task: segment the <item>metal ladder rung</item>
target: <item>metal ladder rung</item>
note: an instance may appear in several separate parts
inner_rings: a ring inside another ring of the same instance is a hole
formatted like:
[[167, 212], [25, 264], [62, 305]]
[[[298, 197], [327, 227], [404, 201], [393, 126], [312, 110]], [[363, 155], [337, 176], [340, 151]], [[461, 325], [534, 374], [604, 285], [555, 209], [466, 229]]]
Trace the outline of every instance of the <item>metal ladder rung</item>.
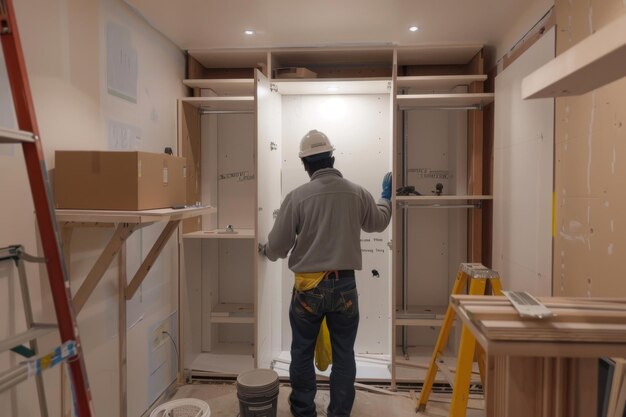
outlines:
[[28, 379], [28, 367], [25, 365], [19, 365], [15, 367], [1, 373], [0, 374], [0, 393], [1, 393], [24, 381]]
[[28, 262], [41, 263], [45, 263], [45, 258], [33, 256], [25, 252], [23, 246], [19, 245], [13, 245], [6, 247], [0, 248], [0, 262], [9, 260], [16, 261], [16, 262], [21, 259]]
[[14, 143], [35, 142], [36, 138], [33, 133], [20, 130], [8, 129], [4, 128], [0, 128], [0, 143]]
[[0, 352], [7, 351], [16, 346], [20, 345], [48, 334], [57, 331], [57, 324], [37, 324], [28, 330], [22, 333], [17, 334], [6, 339], [0, 340]]

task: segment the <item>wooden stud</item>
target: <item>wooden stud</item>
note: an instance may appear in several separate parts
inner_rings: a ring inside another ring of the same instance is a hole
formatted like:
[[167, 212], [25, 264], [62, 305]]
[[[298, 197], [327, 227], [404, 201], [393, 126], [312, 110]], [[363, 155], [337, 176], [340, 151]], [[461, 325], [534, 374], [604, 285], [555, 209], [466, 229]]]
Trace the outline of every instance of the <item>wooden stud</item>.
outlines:
[[118, 389], [119, 395], [119, 417], [126, 417], [127, 413], [127, 349], [126, 326], [126, 302], [124, 290], [126, 286], [127, 279], [126, 268], [126, 245], [124, 242], [118, 254], [118, 336], [119, 340], [118, 347], [118, 360], [119, 372], [118, 377], [119, 385]]
[[[187, 205], [192, 205], [201, 200], [200, 180], [201, 178], [201, 156], [200, 117], [197, 109], [190, 104], [179, 100], [178, 111], [179, 141], [179, 156], [186, 158], [187, 164], [187, 177], [186, 181], [187, 193]], [[183, 233], [187, 233], [197, 231], [202, 229], [202, 224], [201, 217], [183, 220]]]
[[98, 284], [125, 241], [131, 235], [137, 226], [135, 225], [123, 223], [118, 225], [113, 235], [99, 257], [73, 298], [73, 302], [76, 314], [79, 314], [91, 294]]
[[182, 220], [174, 220], [167, 223], [165, 227], [141, 265], [128, 286], [126, 288], [126, 299], [130, 301], [150, 270], [159, 255], [167, 243], [169, 239]]

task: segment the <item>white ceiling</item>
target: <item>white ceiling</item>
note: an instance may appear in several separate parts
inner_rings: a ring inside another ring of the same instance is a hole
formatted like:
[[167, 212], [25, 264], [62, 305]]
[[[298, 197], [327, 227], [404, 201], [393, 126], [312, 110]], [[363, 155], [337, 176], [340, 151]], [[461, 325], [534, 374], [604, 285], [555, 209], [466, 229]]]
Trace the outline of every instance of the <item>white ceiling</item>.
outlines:
[[[527, 0], [284, 0], [124, 0], [157, 29], [183, 49], [283, 47], [374, 45], [406, 45], [475, 44], [494, 45], [503, 37], [529, 4]], [[256, 35], [248, 36], [243, 33], [246, 28], [256, 30]], [[418, 25], [420, 30], [414, 33], [407, 30], [410, 25]]]

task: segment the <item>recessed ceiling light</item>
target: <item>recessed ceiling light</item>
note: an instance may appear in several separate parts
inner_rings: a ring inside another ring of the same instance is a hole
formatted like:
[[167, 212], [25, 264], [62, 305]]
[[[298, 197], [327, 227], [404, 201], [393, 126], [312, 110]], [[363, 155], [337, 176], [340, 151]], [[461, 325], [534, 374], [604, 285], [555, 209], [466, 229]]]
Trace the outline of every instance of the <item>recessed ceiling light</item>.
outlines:
[[247, 35], [254, 35], [255, 33], [255, 31], [253, 30], [248, 30], [250, 29], [246, 30], [243, 32]]
[[327, 86], [327, 91], [332, 92], [336, 92], [340, 89], [336, 86], [329, 86], [328, 88]]
[[410, 28], [409, 26], [409, 31], [414, 32], [418, 31], [419, 28], [416, 26], [411, 26]]

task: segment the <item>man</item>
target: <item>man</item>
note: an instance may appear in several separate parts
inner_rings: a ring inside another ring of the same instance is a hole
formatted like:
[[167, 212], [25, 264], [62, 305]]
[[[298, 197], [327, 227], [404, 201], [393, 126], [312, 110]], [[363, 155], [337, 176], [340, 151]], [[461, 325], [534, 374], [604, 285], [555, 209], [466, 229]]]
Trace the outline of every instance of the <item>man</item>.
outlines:
[[356, 373], [354, 347], [359, 319], [358, 301], [354, 270], [360, 270], [362, 266], [360, 239], [361, 230], [368, 232], [382, 232], [389, 223], [391, 215], [391, 172], [384, 176], [382, 197], [377, 204], [366, 189], [343, 178], [341, 173], [334, 168], [333, 146], [326, 135], [314, 129], [301, 138], [299, 155], [311, 180], [286, 195], [267, 243], [259, 249], [272, 261], [286, 257], [291, 249], [289, 268], [297, 275], [289, 312], [292, 335], [290, 377], [292, 390], [289, 403], [294, 417], [316, 417], [314, 400], [316, 393], [316, 378], [313, 364], [315, 344], [324, 316], [330, 331], [333, 363], [330, 379], [330, 401], [327, 412], [328, 417], [346, 417], [350, 415], [355, 395], [354, 385]]

